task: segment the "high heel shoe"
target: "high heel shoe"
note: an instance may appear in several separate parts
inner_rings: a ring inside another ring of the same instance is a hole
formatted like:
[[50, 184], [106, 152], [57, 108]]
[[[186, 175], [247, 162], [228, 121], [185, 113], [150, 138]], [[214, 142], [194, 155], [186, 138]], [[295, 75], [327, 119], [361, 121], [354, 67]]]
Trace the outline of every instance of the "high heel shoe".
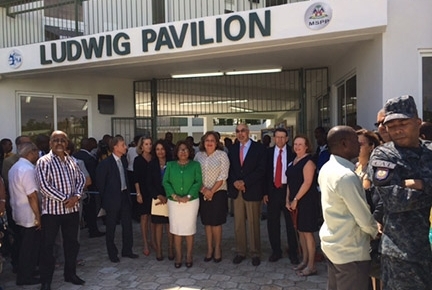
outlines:
[[185, 264], [187, 268], [191, 268], [193, 265], [193, 258], [189, 258], [191, 259], [186, 259], [186, 263]]
[[179, 268], [183, 265], [182, 264], [180, 261], [179, 263], [175, 262], [174, 264], [175, 268]]
[[293, 267], [293, 270], [297, 271], [301, 271], [307, 267], [307, 264], [303, 262], [297, 265], [298, 266]]
[[209, 257], [205, 256], [204, 258], [204, 262], [208, 262], [212, 260], [214, 258], [213, 254]]
[[222, 257], [218, 258], [213, 258], [213, 261], [216, 263], [218, 263], [222, 261]]

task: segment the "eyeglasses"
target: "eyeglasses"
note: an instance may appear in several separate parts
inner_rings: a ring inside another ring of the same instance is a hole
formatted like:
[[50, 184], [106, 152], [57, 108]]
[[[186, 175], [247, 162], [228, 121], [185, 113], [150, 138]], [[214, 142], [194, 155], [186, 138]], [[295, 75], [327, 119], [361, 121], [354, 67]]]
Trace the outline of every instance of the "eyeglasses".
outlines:
[[67, 140], [62, 138], [58, 138], [50, 140], [54, 143], [67, 143]]
[[378, 128], [380, 125], [383, 125], [383, 121], [379, 121], [381, 122], [374, 123], [374, 126]]
[[243, 133], [247, 132], [247, 129], [244, 128], [239, 130], [237, 129], [234, 131], [237, 133]]
[[186, 148], [182, 148], [177, 151], [181, 152], [188, 152], [190, 151]]

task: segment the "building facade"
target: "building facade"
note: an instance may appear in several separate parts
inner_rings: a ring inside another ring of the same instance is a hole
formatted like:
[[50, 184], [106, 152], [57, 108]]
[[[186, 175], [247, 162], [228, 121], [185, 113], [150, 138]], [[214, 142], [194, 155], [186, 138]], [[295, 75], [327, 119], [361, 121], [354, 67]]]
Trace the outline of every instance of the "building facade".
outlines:
[[[46, 133], [56, 129], [64, 130], [77, 140], [85, 136], [101, 138], [103, 134], [124, 134], [129, 141], [138, 133], [162, 136], [165, 131], [174, 131], [179, 138], [187, 135], [200, 136], [203, 131], [215, 129], [226, 135], [234, 131], [233, 125], [248, 120], [257, 140], [276, 126], [287, 126], [292, 134], [306, 133], [312, 136], [313, 129], [320, 125], [328, 127], [338, 124], [358, 125], [372, 130], [377, 112], [389, 98], [409, 93], [415, 97], [421, 115], [430, 122], [432, 109], [432, 20], [428, 14], [430, 4], [428, 0], [375, 0], [353, 1], [336, 0], [316, 1], [242, 0], [142, 0], [79, 0], [67, 1], [61, 0], [39, 1], [8, 0], [0, 5], [0, 130], [2, 137], [13, 138], [18, 135]], [[277, 71], [272, 73], [258, 72], [269, 69]]]

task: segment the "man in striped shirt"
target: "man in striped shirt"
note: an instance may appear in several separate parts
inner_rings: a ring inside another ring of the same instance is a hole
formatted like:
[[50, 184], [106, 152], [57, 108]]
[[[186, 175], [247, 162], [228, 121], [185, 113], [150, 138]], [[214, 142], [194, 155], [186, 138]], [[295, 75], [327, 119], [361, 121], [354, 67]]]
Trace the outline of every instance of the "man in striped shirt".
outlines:
[[66, 152], [66, 148], [68, 144], [68, 138], [65, 132], [59, 131], [55, 131], [51, 134], [50, 141], [50, 145], [51, 151], [39, 159], [36, 166], [36, 175], [42, 197], [42, 242], [40, 262], [40, 270], [42, 286], [42, 290], [51, 289], [51, 283], [55, 265], [55, 259], [53, 253], [54, 242], [60, 227], [63, 237], [63, 246], [65, 250], [65, 255], [64, 278], [66, 282], [70, 282], [77, 285], [81, 285], [86, 282], [76, 275], [76, 260], [79, 249], [79, 243], [77, 239], [79, 224], [79, 202], [85, 183], [85, 176], [79, 168], [76, 163]]

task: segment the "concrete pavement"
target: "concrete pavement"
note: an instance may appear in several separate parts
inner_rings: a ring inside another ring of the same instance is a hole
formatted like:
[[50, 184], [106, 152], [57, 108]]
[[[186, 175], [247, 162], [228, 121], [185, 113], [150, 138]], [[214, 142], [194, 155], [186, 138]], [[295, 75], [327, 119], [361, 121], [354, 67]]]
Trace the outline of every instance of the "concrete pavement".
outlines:
[[[139, 224], [134, 221], [134, 252], [140, 255], [138, 259], [120, 258], [120, 263], [115, 264], [110, 262], [107, 256], [104, 237], [89, 239], [86, 229], [81, 231], [81, 245], [79, 257], [85, 260], [85, 266], [77, 266], [77, 275], [86, 281], [85, 286], [77, 286], [63, 281], [63, 269], [56, 269], [53, 280], [52, 289], [64, 290], [69, 289], [87, 289], [91, 290], [108, 289], [242, 289], [253, 290], [257, 289], [268, 290], [284, 289], [291, 290], [304, 290], [326, 289], [327, 277], [325, 261], [317, 263], [318, 275], [306, 277], [297, 276], [291, 265], [286, 253], [282, 259], [276, 262], [268, 262], [268, 258], [271, 253], [270, 246], [268, 241], [266, 221], [261, 221], [262, 252], [261, 265], [256, 267], [252, 266], [250, 256], [239, 265], [231, 263], [234, 256], [234, 243], [233, 218], [229, 216], [227, 222], [223, 227], [223, 259], [221, 263], [207, 262], [203, 261], [206, 251], [205, 235], [203, 226], [198, 218], [197, 233], [195, 237], [194, 258], [193, 268], [186, 268], [184, 264], [179, 270], [174, 267], [174, 262], [167, 259], [167, 250], [164, 251], [165, 260], [157, 262], [154, 250], [148, 257], [142, 254], [141, 237]], [[4, 265], [4, 270], [0, 277], [0, 285], [4, 290], [15, 289], [39, 289], [41, 285], [19, 287], [15, 285], [15, 276], [12, 272], [9, 259]], [[118, 225], [116, 235], [116, 245], [121, 250], [121, 227]], [[286, 235], [283, 230], [282, 235], [286, 240]], [[104, 226], [99, 226], [102, 231]], [[164, 244], [166, 249], [166, 240]]]

